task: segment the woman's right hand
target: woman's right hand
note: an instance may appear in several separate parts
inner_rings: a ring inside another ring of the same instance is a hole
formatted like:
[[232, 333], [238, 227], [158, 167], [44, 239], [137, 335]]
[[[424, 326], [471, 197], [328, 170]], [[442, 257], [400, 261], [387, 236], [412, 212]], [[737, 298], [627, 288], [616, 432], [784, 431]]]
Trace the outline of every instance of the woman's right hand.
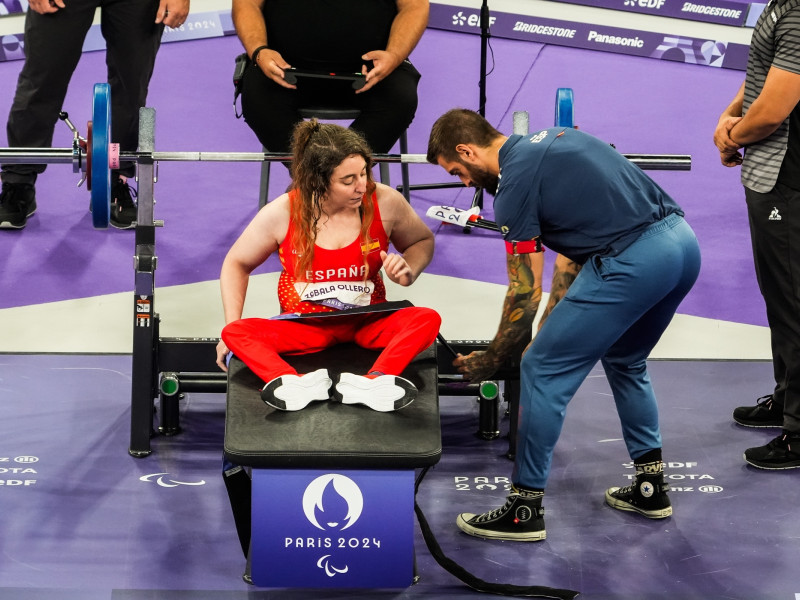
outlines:
[[224, 342], [220, 340], [216, 347], [217, 357], [216, 363], [223, 371], [227, 372], [228, 370], [226, 361], [228, 355], [230, 351]]

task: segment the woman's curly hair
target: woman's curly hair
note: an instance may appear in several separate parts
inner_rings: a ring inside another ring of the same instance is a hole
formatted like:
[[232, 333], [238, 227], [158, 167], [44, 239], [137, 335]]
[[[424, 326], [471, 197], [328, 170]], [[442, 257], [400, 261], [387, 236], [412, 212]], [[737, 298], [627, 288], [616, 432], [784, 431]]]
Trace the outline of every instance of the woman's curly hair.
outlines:
[[[321, 123], [314, 119], [298, 123], [294, 130], [292, 145], [292, 189], [296, 190], [296, 197], [290, 208], [290, 213], [294, 226], [292, 245], [297, 252], [295, 275], [300, 281], [312, 264], [319, 221], [323, 214], [322, 203], [329, 189], [334, 170], [349, 156], [358, 155], [365, 159], [368, 182], [366, 198], [370, 198], [376, 186], [372, 176], [373, 159], [368, 143], [355, 131], [333, 124]], [[370, 241], [369, 232], [374, 216], [373, 202], [367, 201], [360, 206], [362, 219], [360, 236], [363, 247], [369, 247]], [[363, 260], [366, 266], [366, 253]]]

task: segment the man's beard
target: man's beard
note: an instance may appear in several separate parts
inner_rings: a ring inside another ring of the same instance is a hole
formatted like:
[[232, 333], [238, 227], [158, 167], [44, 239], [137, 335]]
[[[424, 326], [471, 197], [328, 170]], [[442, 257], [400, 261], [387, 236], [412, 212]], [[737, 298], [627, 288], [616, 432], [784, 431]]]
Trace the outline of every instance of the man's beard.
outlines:
[[482, 167], [474, 167], [470, 165], [465, 165], [470, 176], [470, 180], [474, 187], [478, 187], [483, 189], [490, 194], [494, 196], [496, 193], [499, 182], [499, 177], [492, 174]]

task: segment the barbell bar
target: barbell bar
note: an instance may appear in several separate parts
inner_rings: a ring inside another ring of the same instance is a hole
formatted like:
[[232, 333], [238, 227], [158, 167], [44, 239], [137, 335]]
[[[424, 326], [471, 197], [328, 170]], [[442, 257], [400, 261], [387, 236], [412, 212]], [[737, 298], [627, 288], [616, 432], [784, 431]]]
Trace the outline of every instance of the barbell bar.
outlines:
[[[158, 151], [149, 152], [121, 151], [115, 155], [119, 161], [143, 162], [147, 160], [155, 162], [161, 161], [184, 162], [248, 162], [287, 161], [292, 159], [292, 155], [287, 153], [241, 152], [183, 151], [164, 152]], [[75, 159], [72, 148], [0, 148], [0, 161], [4, 164], [66, 164], [73, 163]], [[426, 155], [422, 154], [374, 154], [372, 157], [375, 162], [427, 164]]]
[[[94, 85], [92, 119], [88, 124], [87, 138], [82, 138], [62, 112], [62, 117], [74, 132], [73, 148], [0, 148], [0, 164], [72, 164], [74, 173], [80, 171], [83, 175], [79, 185], [85, 181], [90, 192], [93, 226], [98, 229], [105, 229], [109, 226], [111, 199], [111, 170], [119, 167], [120, 162], [132, 162], [138, 164], [146, 162], [255, 162], [277, 161], [286, 162], [291, 160], [291, 154], [262, 152], [224, 152], [190, 151], [158, 152], [120, 151], [118, 144], [111, 143], [111, 113], [110, 86], [106, 83], [98, 83]], [[641, 169], [656, 170], [691, 170], [691, 155], [622, 154]], [[568, 88], [558, 88], [556, 104], [556, 124], [560, 126], [572, 126], [573, 114], [573, 99], [572, 90]], [[372, 158], [377, 163], [427, 164], [426, 154], [374, 154]]]
[[[141, 162], [145, 160], [172, 162], [243, 162], [288, 161], [292, 158], [291, 154], [285, 153], [186, 151], [164, 152], [159, 151], [149, 152], [123, 152], [118, 153], [120, 161]], [[691, 155], [667, 155], [623, 154], [627, 158], [642, 169], [651, 170], [691, 170]], [[372, 154], [373, 162], [380, 163], [428, 164], [426, 154], [409, 154]]]

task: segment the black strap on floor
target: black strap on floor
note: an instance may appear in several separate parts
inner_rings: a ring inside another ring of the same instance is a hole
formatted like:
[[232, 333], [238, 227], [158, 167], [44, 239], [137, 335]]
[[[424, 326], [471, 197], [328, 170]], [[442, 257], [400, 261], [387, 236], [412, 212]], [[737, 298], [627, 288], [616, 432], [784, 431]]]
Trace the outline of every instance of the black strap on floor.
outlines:
[[450, 558], [444, 555], [416, 500], [416, 494], [420, 484], [428, 469], [424, 468], [418, 477], [415, 486], [415, 502], [414, 507], [423, 537], [431, 554], [440, 566], [471, 588], [477, 591], [505, 596], [542, 598], [562, 600], [571, 600], [579, 594], [577, 591], [539, 586], [522, 586], [507, 584], [490, 583], [476, 577]]

